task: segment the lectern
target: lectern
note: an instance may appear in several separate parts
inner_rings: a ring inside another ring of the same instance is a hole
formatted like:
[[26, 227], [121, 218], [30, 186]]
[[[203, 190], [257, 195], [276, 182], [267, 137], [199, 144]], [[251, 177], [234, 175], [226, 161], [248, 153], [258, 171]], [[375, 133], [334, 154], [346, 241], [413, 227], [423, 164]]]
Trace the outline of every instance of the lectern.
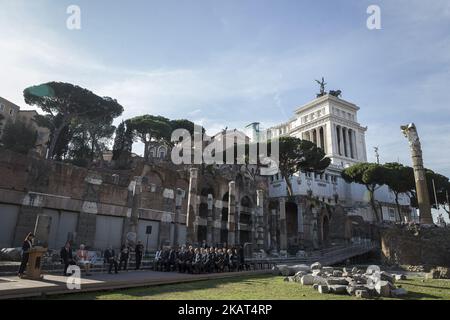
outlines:
[[36, 221], [34, 233], [35, 236], [34, 243], [36, 245], [29, 250], [29, 257], [27, 269], [25, 278], [29, 279], [38, 280], [42, 278], [41, 273], [42, 263], [42, 259], [43, 255], [47, 252], [52, 217], [45, 215], [38, 215]]
[[29, 250], [29, 258], [25, 276], [23, 277], [27, 279], [38, 280], [42, 278], [41, 271], [41, 265], [42, 257], [47, 250], [46, 248], [42, 247], [34, 247]]

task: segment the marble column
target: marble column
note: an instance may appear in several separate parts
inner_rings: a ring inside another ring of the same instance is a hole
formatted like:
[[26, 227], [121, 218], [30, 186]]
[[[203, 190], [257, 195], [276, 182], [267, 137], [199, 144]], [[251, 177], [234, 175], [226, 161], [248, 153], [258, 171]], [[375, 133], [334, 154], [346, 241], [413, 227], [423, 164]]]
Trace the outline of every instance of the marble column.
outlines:
[[325, 125], [323, 126], [322, 125], [322, 130], [323, 134], [322, 136], [323, 138], [323, 142], [322, 140], [323, 144], [322, 147], [326, 155], [328, 151], [327, 136], [327, 126]]
[[299, 242], [301, 248], [303, 246], [304, 234], [304, 220], [302, 207], [300, 202], [297, 205], [297, 216], [298, 228]]
[[278, 251], [278, 245], [279, 241], [277, 235], [278, 223], [277, 214], [277, 210], [273, 209], [272, 209], [270, 213], [271, 215], [270, 234], [270, 246], [271, 250]]
[[342, 156], [344, 156], [345, 155], [344, 150], [343, 132], [343, 130], [342, 126], [338, 126], [339, 145], [340, 150], [339, 154]]
[[197, 223], [198, 211], [198, 199], [197, 195], [198, 183], [198, 168], [191, 168], [190, 171], [189, 194], [188, 195], [188, 206], [186, 222], [187, 233], [186, 235], [187, 241], [189, 244], [198, 243], [198, 235], [196, 223]]
[[235, 245], [236, 237], [236, 199], [235, 200], [236, 194], [236, 186], [235, 181], [231, 181], [229, 184], [229, 191], [228, 212], [228, 245], [231, 246]]
[[352, 130], [353, 140], [352, 138], [353, 145], [354, 155], [354, 159], [358, 159], [357, 143], [356, 140], [356, 134], [355, 130]]
[[182, 205], [182, 200], [183, 190], [179, 188], [177, 190], [176, 188], [175, 203], [175, 210], [174, 227], [173, 245], [178, 246], [180, 245], [179, 236], [179, 230], [180, 220]]
[[222, 218], [222, 209], [224, 204], [222, 200], [216, 200], [215, 203], [214, 211], [215, 213], [215, 217], [213, 223], [214, 228], [213, 229], [213, 240], [214, 246], [221, 242], [221, 238]]
[[337, 132], [337, 128], [335, 124], [332, 124], [330, 131], [331, 130], [330, 140], [331, 142], [331, 149], [330, 149], [332, 154], [338, 154]]
[[351, 129], [349, 129], [348, 132], [349, 155], [350, 158], [354, 159], [354, 154], [353, 137], [353, 130]]
[[280, 206], [279, 211], [280, 209], [280, 215], [279, 219], [280, 227], [280, 251], [286, 251], [287, 249], [287, 235], [286, 214], [286, 202], [285, 198], [280, 198], [279, 204]]
[[255, 214], [255, 240], [256, 246], [258, 250], [263, 249], [264, 249], [264, 195], [264, 191], [262, 190], [257, 190], [257, 208]]
[[322, 148], [323, 148], [322, 144], [320, 130], [321, 132], [321, 127], [317, 127], [319, 128], [316, 128], [317, 142], [317, 147]]
[[348, 157], [348, 137], [347, 128], [343, 127], [342, 129], [342, 133], [343, 147], [344, 147], [343, 151], [343, 155], [346, 157]]
[[213, 213], [213, 196], [212, 194], [208, 194], [207, 204], [208, 206], [207, 225], [207, 240], [206, 238], [207, 243], [209, 246], [213, 246], [213, 240], [214, 242], [213, 235], [213, 222], [214, 218]]

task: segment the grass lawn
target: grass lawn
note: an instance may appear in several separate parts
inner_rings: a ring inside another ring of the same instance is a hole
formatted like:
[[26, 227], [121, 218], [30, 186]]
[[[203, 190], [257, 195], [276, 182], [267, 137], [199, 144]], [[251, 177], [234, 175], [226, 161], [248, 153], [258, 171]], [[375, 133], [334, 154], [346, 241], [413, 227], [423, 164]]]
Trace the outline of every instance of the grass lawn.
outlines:
[[[278, 277], [267, 275], [259, 275], [234, 278], [192, 282], [193, 283], [176, 284], [103, 292], [99, 292], [80, 294], [73, 294], [53, 297], [49, 299], [75, 299], [90, 300], [94, 299], [107, 300], [145, 299], [152, 300], [256, 300], [267, 300], [271, 299], [280, 300], [349, 300], [357, 298], [346, 295], [320, 294], [310, 286], [303, 286], [298, 283], [283, 282], [283, 277]], [[404, 281], [400, 281], [396, 283], [409, 291], [408, 295], [402, 299], [441, 299], [450, 300], [450, 280], [424, 280], [420, 278], [412, 278]]]

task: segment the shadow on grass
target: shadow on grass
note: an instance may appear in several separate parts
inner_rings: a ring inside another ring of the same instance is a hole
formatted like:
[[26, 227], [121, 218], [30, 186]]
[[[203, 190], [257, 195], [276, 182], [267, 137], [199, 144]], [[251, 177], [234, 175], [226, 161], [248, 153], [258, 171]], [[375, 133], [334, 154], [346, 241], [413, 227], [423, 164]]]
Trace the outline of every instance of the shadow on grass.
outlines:
[[[195, 282], [191, 282], [172, 284], [165, 284], [129, 289], [122, 289], [106, 291], [101, 291], [88, 293], [72, 294], [53, 297], [52, 299], [88, 300], [95, 300], [97, 297], [107, 295], [116, 295], [126, 299], [149, 297], [149, 298], [156, 295], [166, 294], [187, 293], [191, 291], [200, 290], [216, 289], [223, 285], [238, 284], [248, 286], [254, 286], [260, 284], [268, 284], [267, 280], [273, 279], [273, 276], [263, 275], [257, 275], [253, 276], [246, 276], [208, 280], [196, 280]], [[194, 295], [191, 300], [195, 300]]]

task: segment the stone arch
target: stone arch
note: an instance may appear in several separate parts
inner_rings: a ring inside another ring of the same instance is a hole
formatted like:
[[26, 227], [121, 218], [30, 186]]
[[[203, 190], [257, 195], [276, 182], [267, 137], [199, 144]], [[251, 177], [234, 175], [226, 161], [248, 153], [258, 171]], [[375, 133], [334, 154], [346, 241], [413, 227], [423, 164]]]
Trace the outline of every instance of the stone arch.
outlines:
[[149, 150], [150, 159], [151, 158], [156, 158], [157, 154], [157, 148], [155, 147], [151, 147]]
[[152, 184], [159, 186], [162, 186], [164, 182], [164, 179], [163, 174], [156, 170], [151, 170], [144, 175], [144, 179], [143, 182], [148, 185], [150, 186]]
[[167, 156], [168, 150], [167, 146], [161, 145], [158, 149], [157, 157], [161, 159], [165, 159]]
[[207, 203], [202, 202], [201, 204], [200, 202], [199, 209], [199, 216], [204, 219], [207, 219], [208, 213], [208, 207]]
[[241, 210], [240, 211], [241, 215], [240, 216], [240, 223], [251, 223], [252, 210], [253, 206], [251, 199], [248, 195], [246, 195], [241, 198], [240, 205]]
[[164, 200], [162, 196], [163, 190], [164, 181], [163, 177], [161, 173], [155, 170], [151, 170], [146, 173], [145, 174], [142, 181], [143, 185], [141, 199], [141, 206], [144, 208], [155, 208], [162, 207]]
[[223, 203], [221, 215], [221, 221], [228, 221], [228, 215], [229, 211], [228, 207], [229, 199], [229, 192], [226, 192], [222, 198], [222, 203]]
[[328, 215], [326, 214], [322, 216], [321, 227], [321, 241], [323, 246], [328, 246], [330, 242], [330, 220]]
[[331, 237], [335, 238], [335, 234], [336, 230], [331, 227], [331, 221], [334, 222], [335, 214], [330, 211], [327, 207], [321, 206], [318, 210], [317, 220], [318, 222], [318, 239], [321, 246], [324, 247], [329, 246], [331, 242]]
[[252, 242], [251, 229], [252, 222], [253, 204], [251, 199], [248, 195], [244, 195], [241, 199], [240, 202], [240, 206], [239, 223], [242, 224], [247, 225], [247, 228], [243, 230], [241, 229], [239, 232], [239, 241], [241, 245], [246, 244], [244, 243]]
[[286, 202], [285, 206], [286, 214], [286, 228], [288, 244], [288, 248], [291, 248], [295, 253], [298, 249], [299, 244], [298, 225], [298, 207], [296, 203], [292, 202]]
[[201, 190], [200, 195], [203, 197], [208, 197], [209, 194], [212, 194], [214, 198], [215, 193], [214, 195], [214, 188], [208, 185], [206, 186], [204, 186]]
[[243, 190], [245, 186], [244, 179], [243, 175], [240, 173], [239, 172], [236, 176], [235, 182], [236, 186], [237, 189], [242, 190]]

